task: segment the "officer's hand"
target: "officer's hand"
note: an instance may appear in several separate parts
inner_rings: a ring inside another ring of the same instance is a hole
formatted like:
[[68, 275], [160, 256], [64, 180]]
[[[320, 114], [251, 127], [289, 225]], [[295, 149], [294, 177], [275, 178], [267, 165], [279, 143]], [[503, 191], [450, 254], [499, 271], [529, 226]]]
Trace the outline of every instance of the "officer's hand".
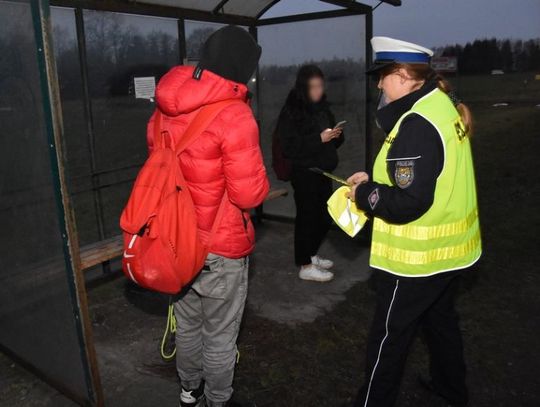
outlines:
[[354, 184], [353, 186], [352, 184], [350, 191], [347, 191], [345, 195], [348, 198], [353, 202], [355, 202], [355, 197], [356, 189], [359, 184]]
[[357, 186], [356, 185], [365, 183], [369, 181], [369, 176], [367, 173], [363, 172], [358, 172], [347, 178], [347, 182], [351, 185]]

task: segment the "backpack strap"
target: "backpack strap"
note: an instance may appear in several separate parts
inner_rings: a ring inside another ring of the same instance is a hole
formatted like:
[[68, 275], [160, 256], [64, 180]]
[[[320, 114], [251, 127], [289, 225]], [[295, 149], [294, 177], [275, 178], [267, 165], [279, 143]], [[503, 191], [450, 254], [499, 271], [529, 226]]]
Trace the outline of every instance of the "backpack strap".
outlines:
[[172, 140], [170, 134], [166, 131], [162, 130], [162, 126], [163, 116], [162, 112], [158, 109], [156, 109], [153, 127], [154, 131], [154, 146], [157, 148], [172, 148]]
[[[184, 133], [175, 148], [178, 155], [187, 148], [204, 132], [219, 113], [229, 106], [236, 103], [244, 103], [237, 99], [230, 99], [207, 105], [201, 108]], [[223, 217], [226, 205], [229, 200], [226, 188], [224, 193], [208, 238], [207, 249], [209, 250], [213, 242], [215, 235]]]
[[[238, 99], [229, 99], [207, 105], [202, 107], [188, 126], [181, 138], [177, 142], [175, 148], [176, 153], [179, 154], [182, 152], [204, 132], [219, 113], [229, 106], [238, 103], [245, 103]], [[208, 239], [207, 248], [209, 249], [212, 243], [217, 230], [221, 223], [228, 198], [227, 190], [226, 189], [219, 207]], [[170, 143], [172, 139], [164, 137], [164, 133], [169, 134], [161, 130], [162, 114], [158, 108], [155, 124], [154, 122], [155, 136], [155, 140], [159, 140], [160, 143]]]
[[230, 105], [238, 103], [245, 103], [238, 99], [229, 99], [207, 105], [202, 107], [188, 126], [184, 133], [179, 140], [176, 141], [175, 151], [179, 154], [192, 144], [208, 127], [218, 114]]

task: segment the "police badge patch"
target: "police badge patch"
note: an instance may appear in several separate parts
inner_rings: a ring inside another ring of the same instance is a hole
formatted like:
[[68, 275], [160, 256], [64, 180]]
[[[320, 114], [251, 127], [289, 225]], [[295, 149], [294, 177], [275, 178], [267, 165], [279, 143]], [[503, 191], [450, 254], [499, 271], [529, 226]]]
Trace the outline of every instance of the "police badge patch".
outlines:
[[403, 189], [408, 188], [412, 183], [414, 179], [414, 170], [415, 160], [402, 160], [400, 161], [396, 161], [395, 168], [395, 181], [397, 186]]

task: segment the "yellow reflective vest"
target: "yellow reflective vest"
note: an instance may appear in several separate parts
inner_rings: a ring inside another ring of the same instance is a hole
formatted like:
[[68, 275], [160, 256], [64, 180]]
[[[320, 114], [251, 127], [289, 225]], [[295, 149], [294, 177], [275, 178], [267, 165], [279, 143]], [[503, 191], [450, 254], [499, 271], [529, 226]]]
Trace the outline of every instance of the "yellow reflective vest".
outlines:
[[426, 213], [416, 220], [403, 225], [391, 224], [379, 218], [374, 219], [370, 262], [371, 266], [400, 276], [413, 277], [428, 276], [443, 272], [465, 268], [475, 263], [481, 255], [481, 243], [474, 172], [470, 142], [459, 114], [446, 94], [439, 89], [435, 89], [417, 101], [409, 111], [403, 114], [388, 135], [375, 161], [372, 180], [381, 184], [394, 185], [387, 171], [387, 155], [394, 139], [399, 136], [398, 131], [401, 123], [405, 117], [411, 114], [418, 114], [432, 124], [439, 133], [444, 149], [444, 164], [436, 184], [433, 203]]

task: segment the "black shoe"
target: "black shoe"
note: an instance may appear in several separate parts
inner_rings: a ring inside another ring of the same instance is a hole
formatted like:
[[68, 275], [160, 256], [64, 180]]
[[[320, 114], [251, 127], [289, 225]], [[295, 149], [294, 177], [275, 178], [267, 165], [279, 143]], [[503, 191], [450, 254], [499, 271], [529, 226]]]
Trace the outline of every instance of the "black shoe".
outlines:
[[180, 400], [180, 407], [205, 407], [204, 386], [204, 382], [201, 383], [198, 389], [192, 390], [188, 390], [182, 387], [181, 391]]
[[450, 400], [438, 390], [431, 379], [420, 375], [418, 377], [418, 381], [423, 388], [432, 393], [442, 398], [449, 403], [448, 407], [466, 407], [468, 403], [466, 402], [457, 402]]

